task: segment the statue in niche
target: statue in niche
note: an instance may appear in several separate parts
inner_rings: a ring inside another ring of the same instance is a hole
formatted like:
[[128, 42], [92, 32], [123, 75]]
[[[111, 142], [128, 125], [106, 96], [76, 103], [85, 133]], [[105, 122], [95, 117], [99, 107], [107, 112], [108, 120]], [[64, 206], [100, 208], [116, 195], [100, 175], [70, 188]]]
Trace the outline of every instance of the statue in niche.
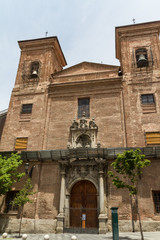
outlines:
[[79, 136], [76, 141], [76, 147], [79, 148], [90, 148], [91, 146], [91, 140], [89, 136], [85, 134], [83, 134]]

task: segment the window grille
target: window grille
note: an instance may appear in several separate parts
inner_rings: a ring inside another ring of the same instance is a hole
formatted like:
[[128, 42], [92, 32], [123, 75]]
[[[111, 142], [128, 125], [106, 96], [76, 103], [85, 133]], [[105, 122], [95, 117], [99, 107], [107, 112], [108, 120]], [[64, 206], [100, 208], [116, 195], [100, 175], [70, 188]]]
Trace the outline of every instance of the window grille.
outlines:
[[154, 95], [152, 94], [144, 94], [142, 95], [141, 96], [141, 103], [144, 104], [154, 104], [155, 103], [154, 99]]
[[32, 104], [22, 104], [21, 114], [27, 114], [32, 113]]

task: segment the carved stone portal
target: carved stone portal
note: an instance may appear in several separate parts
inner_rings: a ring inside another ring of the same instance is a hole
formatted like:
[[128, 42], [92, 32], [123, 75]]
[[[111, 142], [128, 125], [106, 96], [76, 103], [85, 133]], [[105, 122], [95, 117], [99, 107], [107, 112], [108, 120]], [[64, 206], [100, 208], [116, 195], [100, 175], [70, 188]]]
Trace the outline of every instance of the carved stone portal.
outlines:
[[88, 123], [85, 117], [85, 112], [84, 112], [82, 117], [79, 121], [75, 119], [74, 119], [70, 128], [71, 134], [71, 143], [68, 144], [68, 147], [73, 148], [96, 148], [97, 146], [96, 141], [97, 143], [97, 136], [98, 128], [95, 122], [94, 118], [90, 121]]

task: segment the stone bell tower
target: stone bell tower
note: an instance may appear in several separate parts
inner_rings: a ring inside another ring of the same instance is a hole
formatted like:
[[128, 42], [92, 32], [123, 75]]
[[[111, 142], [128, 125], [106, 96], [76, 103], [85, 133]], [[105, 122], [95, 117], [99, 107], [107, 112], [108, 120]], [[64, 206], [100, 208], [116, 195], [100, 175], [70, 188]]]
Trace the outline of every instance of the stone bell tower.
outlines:
[[160, 43], [159, 39], [160, 27], [160, 21], [152, 22], [119, 27], [116, 28], [116, 57], [120, 60], [121, 66], [121, 72], [123, 80], [123, 93], [124, 99], [123, 99], [125, 119], [126, 139], [126, 147], [143, 147], [148, 146], [147, 138], [160, 131], [159, 120], [159, 113], [157, 112], [159, 89], [160, 63]]
[[[48, 97], [47, 90], [50, 83], [50, 78], [51, 74], [62, 70], [66, 63], [65, 59], [58, 40], [57, 37], [50, 37], [44, 38], [31, 40], [19, 41], [18, 43], [21, 50], [21, 54], [15, 83], [12, 93], [6, 122], [3, 133], [2, 138], [0, 149], [3, 150], [28, 150], [43, 149], [43, 137], [45, 133], [45, 125], [46, 113]], [[35, 138], [32, 133], [34, 128]], [[36, 137], [37, 141], [34, 141]]]

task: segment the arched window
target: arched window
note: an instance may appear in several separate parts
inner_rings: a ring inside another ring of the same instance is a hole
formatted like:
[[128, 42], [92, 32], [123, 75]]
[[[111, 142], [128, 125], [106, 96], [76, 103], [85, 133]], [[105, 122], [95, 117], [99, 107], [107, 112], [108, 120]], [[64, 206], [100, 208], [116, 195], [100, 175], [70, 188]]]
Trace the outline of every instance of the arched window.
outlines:
[[31, 72], [31, 78], [37, 78], [38, 77], [39, 69], [39, 62], [37, 61], [35, 61], [31, 63], [30, 74]]
[[91, 140], [89, 136], [85, 134], [83, 134], [79, 136], [76, 141], [76, 147], [79, 148], [83, 148], [81, 147], [86, 148], [87, 148], [91, 147]]
[[136, 55], [136, 59], [137, 67], [139, 68], [148, 67], [148, 60], [147, 49], [145, 48], [140, 48], [138, 49], [137, 49], [135, 53]]

